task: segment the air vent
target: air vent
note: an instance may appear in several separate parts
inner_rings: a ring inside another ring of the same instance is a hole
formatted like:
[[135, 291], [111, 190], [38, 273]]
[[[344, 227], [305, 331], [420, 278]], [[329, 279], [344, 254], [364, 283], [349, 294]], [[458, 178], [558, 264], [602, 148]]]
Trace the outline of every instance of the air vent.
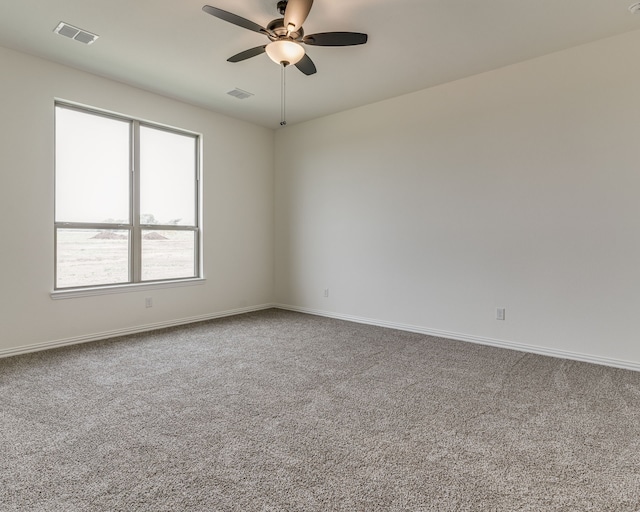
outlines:
[[60, 22], [54, 30], [54, 32], [58, 34], [75, 40], [85, 44], [92, 44], [99, 36], [68, 24], [64, 22]]
[[254, 96], [254, 94], [243, 90], [238, 88], [235, 89], [226, 93], [238, 99], [246, 99], [252, 96]]

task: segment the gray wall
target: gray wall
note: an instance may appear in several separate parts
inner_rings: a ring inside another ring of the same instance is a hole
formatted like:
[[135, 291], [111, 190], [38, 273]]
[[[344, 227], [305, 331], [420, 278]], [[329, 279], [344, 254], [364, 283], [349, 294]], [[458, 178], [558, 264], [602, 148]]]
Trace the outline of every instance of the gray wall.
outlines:
[[[543, 352], [640, 367], [638, 320], [640, 308], [640, 177], [638, 141], [640, 125], [640, 32], [634, 32], [282, 130], [276, 133], [276, 302], [295, 309], [436, 333], [467, 340], [516, 346]], [[495, 320], [496, 307], [506, 307], [506, 321]]]

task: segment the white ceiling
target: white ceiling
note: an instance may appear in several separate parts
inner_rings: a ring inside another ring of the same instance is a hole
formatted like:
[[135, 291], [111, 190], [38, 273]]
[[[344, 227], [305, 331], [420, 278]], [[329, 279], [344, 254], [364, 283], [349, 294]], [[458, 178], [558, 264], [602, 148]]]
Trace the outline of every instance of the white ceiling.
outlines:
[[[307, 77], [294, 68], [287, 69], [287, 119], [289, 125], [440, 84], [585, 43], [640, 28], [640, 14], [632, 15], [627, 8], [634, 0], [316, 0], [304, 26], [305, 32], [348, 31], [369, 33], [369, 42], [363, 46], [336, 48], [305, 46], [318, 69], [318, 74]], [[278, 16], [275, 0], [0, 0], [0, 45], [9, 47], [134, 85], [271, 128], [280, 126], [280, 69], [265, 54], [236, 64], [225, 62], [228, 57], [243, 50], [269, 42], [266, 37], [225, 22], [201, 11], [205, 3], [235, 13], [264, 26]], [[89, 46], [55, 34], [53, 30], [61, 20], [101, 36]], [[256, 94], [251, 99], [239, 100], [225, 93], [237, 87]]]

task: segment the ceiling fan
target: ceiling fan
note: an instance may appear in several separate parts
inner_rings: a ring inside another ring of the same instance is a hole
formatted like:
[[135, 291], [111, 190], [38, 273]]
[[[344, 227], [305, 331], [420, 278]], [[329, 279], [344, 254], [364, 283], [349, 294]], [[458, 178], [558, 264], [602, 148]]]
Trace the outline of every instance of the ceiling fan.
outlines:
[[351, 32], [328, 32], [304, 35], [303, 25], [312, 7], [313, 0], [281, 0], [277, 2], [278, 12], [284, 17], [272, 20], [265, 28], [256, 23], [232, 13], [207, 5], [203, 6], [203, 11], [225, 21], [249, 30], [260, 33], [268, 37], [269, 43], [246, 50], [228, 58], [228, 62], [239, 62], [266, 53], [276, 63], [283, 66], [294, 65], [305, 75], [311, 75], [317, 72], [316, 66], [306, 53], [302, 45], [339, 47], [365, 44], [368, 38], [367, 34]]

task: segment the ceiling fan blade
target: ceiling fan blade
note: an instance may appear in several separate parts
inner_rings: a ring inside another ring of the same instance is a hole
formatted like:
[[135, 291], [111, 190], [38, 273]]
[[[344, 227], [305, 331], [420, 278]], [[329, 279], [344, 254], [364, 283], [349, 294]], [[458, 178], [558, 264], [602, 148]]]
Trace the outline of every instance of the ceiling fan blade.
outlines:
[[294, 65], [307, 76], [314, 74], [317, 72], [316, 66], [306, 53], [299, 62]]
[[364, 44], [367, 42], [368, 38], [367, 34], [351, 32], [327, 32], [308, 35], [303, 38], [302, 42], [308, 45], [325, 46], [351, 46]]
[[246, 29], [268, 35], [268, 31], [256, 23], [244, 18], [229, 12], [205, 4], [202, 9], [207, 13], [228, 22]]
[[265, 52], [266, 45], [262, 45], [257, 47], [246, 50], [235, 55], [226, 60], [229, 62], [233, 62], [234, 63], [242, 61], [256, 56], [261, 54]]
[[302, 26], [310, 11], [314, 0], [288, 0], [285, 11], [284, 18], [284, 24], [285, 28], [289, 28], [290, 25], [293, 25], [293, 32]]

